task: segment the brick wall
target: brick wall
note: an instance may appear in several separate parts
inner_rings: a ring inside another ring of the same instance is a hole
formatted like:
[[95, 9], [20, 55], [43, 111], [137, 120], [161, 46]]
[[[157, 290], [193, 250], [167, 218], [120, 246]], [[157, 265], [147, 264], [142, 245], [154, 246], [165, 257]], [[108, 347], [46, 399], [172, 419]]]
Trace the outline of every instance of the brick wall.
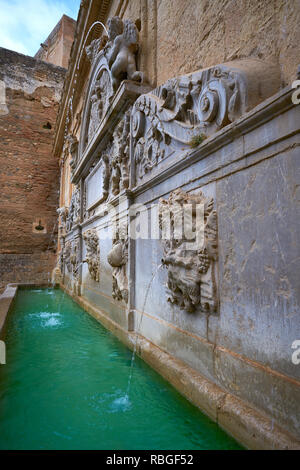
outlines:
[[37, 282], [47, 280], [54, 266], [54, 256], [57, 231], [57, 215], [59, 183], [59, 170], [58, 161], [52, 155], [55, 122], [64, 78], [66, 70], [27, 56], [0, 48], [0, 171], [0, 287], [9, 282]]
[[41, 60], [60, 66], [67, 68], [68, 64], [76, 27], [76, 21], [64, 14], [61, 19], [58, 23], [35, 55], [34, 57]]

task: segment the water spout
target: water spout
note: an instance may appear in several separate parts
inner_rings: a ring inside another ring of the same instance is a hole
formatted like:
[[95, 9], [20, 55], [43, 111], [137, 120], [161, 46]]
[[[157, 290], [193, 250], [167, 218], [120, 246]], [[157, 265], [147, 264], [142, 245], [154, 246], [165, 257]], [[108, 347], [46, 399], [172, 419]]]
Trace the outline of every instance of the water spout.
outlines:
[[126, 393], [125, 397], [126, 397], [128, 400], [130, 391], [132, 379], [134, 363], [136, 355], [137, 346], [138, 338], [139, 333], [142, 322], [143, 316], [151, 286], [154, 279], [160, 269], [163, 265], [164, 264], [160, 264], [156, 269], [151, 278], [148, 284], [145, 295], [144, 301], [142, 306], [142, 310], [139, 323], [136, 330], [136, 334], [134, 347], [131, 360], [130, 371], [129, 376]]

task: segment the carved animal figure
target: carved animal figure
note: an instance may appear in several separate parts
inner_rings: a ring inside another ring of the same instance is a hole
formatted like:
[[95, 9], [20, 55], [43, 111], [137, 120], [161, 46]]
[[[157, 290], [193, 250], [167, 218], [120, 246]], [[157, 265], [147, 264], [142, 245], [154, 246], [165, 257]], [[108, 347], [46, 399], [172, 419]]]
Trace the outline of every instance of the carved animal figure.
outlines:
[[115, 92], [120, 84], [121, 80], [126, 79], [143, 82], [143, 76], [142, 72], [137, 71], [136, 64], [136, 57], [135, 57], [138, 47], [138, 31], [136, 25], [130, 20], [125, 20], [123, 33], [115, 37], [109, 56], [108, 62], [111, 72], [114, 92]]

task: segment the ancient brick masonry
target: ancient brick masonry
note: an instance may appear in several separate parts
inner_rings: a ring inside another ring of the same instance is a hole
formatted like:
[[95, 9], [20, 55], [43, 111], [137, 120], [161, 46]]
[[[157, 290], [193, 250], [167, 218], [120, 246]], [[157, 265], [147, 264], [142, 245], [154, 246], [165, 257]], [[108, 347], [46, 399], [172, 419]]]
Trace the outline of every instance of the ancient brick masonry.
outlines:
[[76, 26], [76, 21], [64, 14], [61, 19], [37, 52], [34, 57], [41, 60], [63, 67], [68, 68], [69, 57], [74, 37], [75, 30]]
[[59, 162], [51, 155], [55, 123], [61, 91], [66, 70], [30, 57], [0, 48], [0, 79], [1, 93], [0, 124], [0, 188], [0, 215], [1, 219], [0, 234], [0, 288], [9, 282], [36, 282], [47, 281], [53, 267], [55, 246], [59, 183]]

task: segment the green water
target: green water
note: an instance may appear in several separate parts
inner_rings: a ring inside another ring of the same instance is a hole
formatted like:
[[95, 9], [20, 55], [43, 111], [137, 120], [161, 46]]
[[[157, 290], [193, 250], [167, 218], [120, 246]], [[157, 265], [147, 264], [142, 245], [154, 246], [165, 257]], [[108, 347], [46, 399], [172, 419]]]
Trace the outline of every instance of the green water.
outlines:
[[6, 340], [7, 352], [6, 365], [0, 365], [0, 449], [110, 449], [114, 450], [149, 449], [240, 449], [239, 445], [183, 397], [140, 359], [135, 359], [129, 399], [126, 395], [132, 353], [60, 290], [48, 289], [19, 290], [14, 310], [9, 316]]

